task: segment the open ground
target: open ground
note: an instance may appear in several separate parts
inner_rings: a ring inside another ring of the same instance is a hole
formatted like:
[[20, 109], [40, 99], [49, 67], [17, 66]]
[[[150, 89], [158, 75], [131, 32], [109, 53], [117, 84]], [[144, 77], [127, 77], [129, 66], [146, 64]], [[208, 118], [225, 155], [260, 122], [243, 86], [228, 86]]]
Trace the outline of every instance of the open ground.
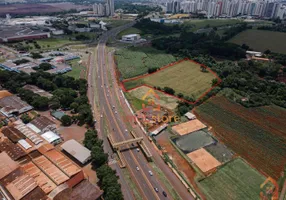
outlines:
[[[171, 110], [175, 110], [178, 104], [178, 99], [173, 96], [165, 94], [165, 93], [159, 91], [155, 91], [159, 98], [157, 98], [152, 94], [150, 94], [155, 103], [156, 104]], [[135, 89], [129, 91], [130, 95], [136, 99], [132, 101], [139, 101], [143, 104], [142, 100], [143, 96], [148, 93], [148, 92], [151, 88], [144, 86], [142, 86]], [[136, 100], [137, 99], [139, 100]]]
[[211, 20], [205, 19], [201, 20], [197, 19], [192, 19], [190, 20], [185, 20], [184, 23], [185, 25], [189, 25], [193, 26], [192, 30], [194, 31], [203, 28], [214, 27], [223, 26], [232, 25], [240, 23], [243, 23], [243, 21], [235, 19], [209, 19]]
[[121, 49], [115, 52], [115, 61], [116, 59], [118, 69], [123, 79], [131, 78], [137, 76], [147, 73], [149, 68], [160, 68], [168, 64], [176, 61], [176, 59], [173, 55], [167, 54], [165, 52], [157, 50], [153, 48], [149, 47], [131, 47], [133, 48]]
[[218, 77], [209, 71], [201, 72], [200, 65], [196, 63], [189, 60], [183, 60], [171, 66], [167, 66], [158, 71], [154, 73], [131, 80], [124, 80], [124, 85], [127, 90], [131, 89], [144, 84], [154, 87], [159, 87], [163, 89], [165, 87], [169, 87], [174, 89], [176, 94], [182, 93], [185, 96], [194, 97], [192, 98], [197, 99], [210, 89], [212, 86], [212, 80]]
[[241, 156], [261, 172], [277, 180], [279, 177], [286, 163], [286, 136], [286, 110], [276, 106], [265, 106], [257, 108], [246, 108], [238, 104], [231, 102], [224, 97], [220, 96], [216, 96], [207, 101], [195, 109], [194, 113], [196, 114], [198, 118], [208, 125], [212, 127], [212, 131], [215, 136], [228, 147]]
[[260, 186], [266, 178], [260, 174], [256, 170], [252, 168], [239, 157], [223, 166], [216, 172], [198, 183], [206, 195], [208, 199], [213, 200], [217, 199], [222, 200], [239, 200], [243, 199], [254, 200], [260, 199], [259, 192], [260, 194]]
[[279, 53], [286, 54], [286, 45], [281, 45], [281, 41], [286, 41], [286, 33], [269, 31], [261, 30], [247, 30], [241, 33], [240, 33], [229, 40], [229, 42], [241, 45], [244, 44], [248, 45], [251, 48], [257, 51], [261, 51], [263, 52], [268, 49], [274, 52]]

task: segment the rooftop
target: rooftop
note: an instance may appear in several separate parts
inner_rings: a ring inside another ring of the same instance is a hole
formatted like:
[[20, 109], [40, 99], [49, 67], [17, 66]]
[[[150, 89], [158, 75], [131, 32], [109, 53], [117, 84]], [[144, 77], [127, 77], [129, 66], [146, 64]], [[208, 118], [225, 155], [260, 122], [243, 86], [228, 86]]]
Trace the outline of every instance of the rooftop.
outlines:
[[1, 154], [0, 152], [0, 179], [1, 179], [15, 170], [19, 167], [18, 163], [14, 161], [10, 158], [6, 152], [2, 152]]
[[44, 139], [50, 143], [54, 143], [53, 142], [58, 140], [61, 139], [57, 134], [51, 131], [49, 131], [45, 132], [45, 133], [41, 135]]
[[1, 90], [0, 93], [0, 99], [4, 97], [10, 96], [14, 95], [9, 92], [10, 91], [5, 90]]
[[44, 141], [43, 140], [37, 133], [36, 133], [30, 129], [22, 122], [18, 120], [19, 121], [14, 122], [15, 126], [14, 127], [20, 131], [22, 133], [28, 138], [36, 145]]
[[31, 121], [30, 123], [37, 127], [38, 129], [42, 130], [49, 126], [52, 126], [56, 124], [51, 120], [45, 116], [41, 116], [39, 117], [38, 117]]
[[7, 138], [2, 135], [2, 138], [0, 135], [0, 152], [1, 152], [5, 151], [9, 156], [11, 159], [16, 160], [26, 155], [26, 154], [22, 148], [16, 144], [13, 143]]
[[73, 139], [66, 141], [65, 143], [61, 145], [61, 148], [64, 150], [79, 161], [83, 164], [89, 159], [91, 155], [91, 151], [87, 149], [87, 148], [83, 146], [75, 140]]
[[13, 142], [16, 143], [20, 140], [23, 139], [25, 139], [25, 137], [20, 131], [13, 127], [6, 127], [2, 129], [1, 132]]
[[44, 154], [47, 158], [48, 158], [67, 175], [70, 177], [76, 174], [82, 170], [74, 163], [68, 158], [60, 152], [55, 149], [52, 150], [48, 151]]
[[28, 85], [28, 84], [23, 87], [23, 88], [27, 90], [33, 91], [35, 93], [40, 95], [41, 96], [47, 97], [51, 97], [54, 96], [50, 93], [46, 91], [39, 88], [39, 87], [32, 85]]
[[66, 175], [58, 168], [47, 158], [43, 155], [33, 159], [33, 161], [48, 177], [53, 180], [53, 182], [57, 185], [59, 185], [63, 183], [69, 179], [70, 178]]
[[11, 95], [13, 96], [7, 96], [3, 98], [0, 99], [0, 106], [3, 107], [9, 107], [17, 109], [20, 112], [24, 112], [32, 109], [32, 107], [24, 101], [23, 101], [18, 97], [15, 95]]
[[30, 192], [37, 187], [37, 185], [35, 181], [32, 177], [27, 174], [23, 174], [22, 176], [18, 177], [10, 183], [6, 185], [6, 187], [9, 192], [13, 197], [15, 200], [19, 200], [21, 199]]
[[69, 200], [77, 200], [81, 199], [88, 200], [95, 200], [100, 198], [103, 193], [103, 191], [98, 187], [92, 184], [87, 180], [83, 180], [83, 181], [73, 188], [72, 192], [71, 193], [71, 197], [70, 195]]
[[29, 162], [21, 166], [26, 173], [27, 173], [34, 178], [38, 185], [46, 194], [50, 192], [54, 189], [56, 188], [56, 184], [47, 177], [33, 162]]
[[41, 30], [36, 30], [31, 27], [25, 26], [0, 26], [0, 32], [1, 38], [8, 38], [12, 37], [27, 36], [32, 35], [46, 33]]

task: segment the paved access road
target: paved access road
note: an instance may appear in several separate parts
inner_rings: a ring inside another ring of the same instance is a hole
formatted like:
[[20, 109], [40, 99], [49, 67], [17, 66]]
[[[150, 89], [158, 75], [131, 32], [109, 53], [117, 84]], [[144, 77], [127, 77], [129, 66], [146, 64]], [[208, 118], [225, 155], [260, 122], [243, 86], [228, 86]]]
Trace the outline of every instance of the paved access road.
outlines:
[[[108, 80], [108, 73], [110, 73], [111, 67], [110, 59], [107, 60], [106, 43], [109, 37], [113, 37], [119, 32], [133, 25], [135, 22], [122, 26], [107, 32], [101, 36], [97, 49], [97, 59], [95, 64], [91, 61], [88, 77], [88, 82], [90, 87], [88, 95], [93, 108], [95, 109], [94, 96], [93, 90], [97, 89], [97, 97], [99, 102], [100, 112], [100, 119], [106, 117], [108, 123], [112, 130], [111, 134], [116, 143], [117, 142], [132, 138], [124, 121], [121, 116], [122, 112], [126, 113], [131, 116], [133, 115], [128, 109], [121, 94], [120, 89], [116, 83], [115, 78], [113, 77], [112, 87], [110, 87], [110, 80]], [[122, 152], [123, 157], [125, 160], [132, 179], [136, 184], [143, 199], [151, 200], [160, 199], [173, 199], [167, 191], [163, 184], [159, 180], [152, 168], [141, 152], [137, 152], [136, 147]], [[168, 180], [180, 195], [182, 199], [186, 200], [193, 199], [177, 178], [165, 164], [154, 147], [149, 142], [147, 138], [141, 130], [136, 126], [134, 130], [138, 136], [144, 136], [144, 140], [146, 144], [150, 149], [156, 164], [164, 173]], [[122, 179], [121, 182], [125, 198], [131, 199], [132, 195], [130, 189], [124, 190], [127, 185]], [[105, 151], [111, 153], [111, 150], [105, 139], [104, 143]], [[104, 126], [103, 128], [102, 120], [100, 120], [100, 131], [102, 135]], [[168, 197], [164, 197], [162, 193], [164, 190], [168, 195]], [[149, 175], [149, 171], [153, 171], [153, 176]], [[91, 84], [95, 81], [96, 88], [92, 88], [94, 84]], [[119, 169], [117, 169], [120, 177], [122, 176]], [[157, 193], [154, 188], [159, 188]], [[110, 74], [114, 76], [114, 72]], [[97, 64], [96, 71], [94, 70]]]

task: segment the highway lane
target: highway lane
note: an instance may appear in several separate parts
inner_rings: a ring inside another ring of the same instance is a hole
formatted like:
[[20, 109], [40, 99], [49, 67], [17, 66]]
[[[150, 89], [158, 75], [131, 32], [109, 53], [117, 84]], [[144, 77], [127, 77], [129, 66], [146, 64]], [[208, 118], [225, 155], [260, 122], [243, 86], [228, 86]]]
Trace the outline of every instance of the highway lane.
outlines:
[[[108, 71], [105, 71], [107, 67], [104, 62], [106, 61], [105, 56], [105, 45], [99, 45], [98, 50], [99, 55], [98, 58], [99, 65], [103, 66], [101, 70], [101, 88], [99, 93], [99, 97], [100, 101], [106, 102], [104, 105], [104, 110], [109, 122], [114, 130], [113, 137], [116, 142], [118, 142], [126, 139], [130, 139], [133, 137], [128, 133], [127, 129], [123, 123], [117, 110], [117, 106], [113, 99], [111, 93], [112, 88], [109, 88], [109, 84], [107, 75]], [[149, 175], [148, 171], [151, 170], [148, 166], [147, 161], [145, 158], [139, 160], [138, 152], [130, 151], [125, 151], [121, 153], [126, 161], [127, 166], [135, 181], [138, 187], [142, 194], [144, 199], [159, 199], [164, 198], [162, 194], [155, 192], [154, 187], [157, 187], [162, 193], [163, 189], [158, 182], [154, 178]], [[139, 170], [135, 169], [139, 166]]]
[[[126, 27], [121, 27], [123, 28], [107, 32], [106, 34], [102, 36], [99, 42], [98, 49], [98, 60], [97, 58], [98, 65], [96, 79], [96, 84], [98, 88], [98, 94], [101, 110], [102, 108], [102, 114], [106, 115], [107, 118], [110, 125], [114, 130], [113, 137], [115, 141], [122, 141], [124, 137], [124, 139], [131, 139], [132, 137], [129, 133], [125, 131], [127, 129], [125, 124], [120, 116], [118, 107], [115, 98], [119, 98], [118, 95], [118, 89], [115, 83], [113, 88], [109, 88], [109, 85], [107, 73], [108, 67], [106, 60], [105, 44], [109, 36], [113, 35]], [[126, 160], [128, 168], [132, 177], [140, 190], [140, 192], [142, 195], [143, 199], [166, 199], [162, 194], [163, 190], [167, 192], [165, 188], [162, 187], [162, 185], [156, 176], [150, 176], [148, 171], [152, 169], [144, 157], [140, 151], [140, 153], [136, 152], [136, 148], [132, 150], [123, 151], [123, 155]], [[171, 183], [178, 183], [178, 185], [174, 185], [173, 184], [174, 188], [178, 188], [180, 195], [184, 199], [193, 199], [180, 182], [166, 165], [160, 157], [156, 150], [151, 146], [152, 150], [152, 154], [155, 154], [156, 164], [160, 164], [159, 166], [168, 178]], [[139, 129], [137, 127], [136, 131], [140, 136], [144, 133]], [[144, 139], [148, 148], [150, 145], [146, 137]], [[120, 98], [119, 100], [121, 104], [125, 104], [123, 98]], [[153, 187], [157, 187], [159, 189], [159, 193], [155, 192]], [[135, 170], [137, 165], [140, 169], [139, 171]], [[168, 193], [168, 199], [171, 199], [171, 197]], [[115, 109], [112, 107], [115, 106]], [[115, 112], [116, 109], [117, 115]]]

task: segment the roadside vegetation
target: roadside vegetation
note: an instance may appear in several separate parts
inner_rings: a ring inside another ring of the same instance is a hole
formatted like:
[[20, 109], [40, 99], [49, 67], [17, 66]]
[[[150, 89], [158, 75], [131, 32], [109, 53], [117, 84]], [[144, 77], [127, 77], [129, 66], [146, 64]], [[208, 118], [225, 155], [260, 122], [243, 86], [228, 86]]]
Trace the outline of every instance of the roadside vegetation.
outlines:
[[85, 78], [86, 76], [86, 68], [81, 64], [83, 63], [79, 63], [80, 59], [75, 59], [67, 63], [72, 67], [72, 71], [70, 71], [66, 73], [65, 74], [65, 75], [70, 76], [76, 79]]

